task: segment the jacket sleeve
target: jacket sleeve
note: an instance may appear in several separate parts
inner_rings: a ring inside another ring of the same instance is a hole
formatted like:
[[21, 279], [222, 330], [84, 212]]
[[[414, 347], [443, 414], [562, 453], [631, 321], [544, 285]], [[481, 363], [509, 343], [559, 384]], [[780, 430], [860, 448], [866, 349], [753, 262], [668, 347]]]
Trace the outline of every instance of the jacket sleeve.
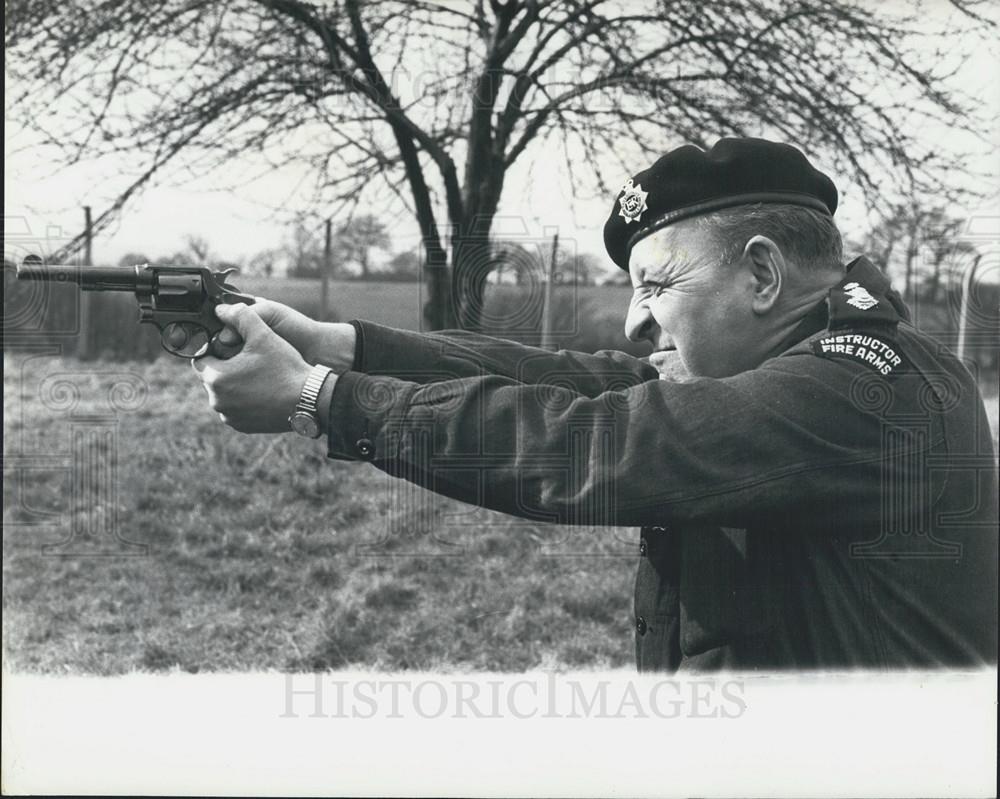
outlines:
[[569, 351], [554, 352], [503, 339], [461, 331], [421, 333], [393, 329], [369, 322], [354, 321], [357, 339], [354, 370], [371, 375], [392, 376], [412, 383], [423, 384], [494, 375], [522, 384], [543, 384], [559, 386], [586, 397], [595, 397], [607, 391], [631, 387], [659, 377], [657, 370], [643, 360], [620, 352], [606, 351], [591, 354]]
[[926, 436], [909, 436], [905, 428], [887, 437], [894, 425], [865, 394], [879, 398], [886, 391], [906, 397], [916, 391], [899, 383], [865, 387], [870, 372], [853, 364], [801, 354], [772, 359], [757, 369], [727, 379], [655, 380], [588, 396], [557, 384], [525, 384], [508, 375], [465, 377], [427, 384], [350, 372], [340, 376], [331, 401], [329, 456], [366, 459], [384, 471], [457, 499], [523, 517], [566, 524], [633, 525], [697, 519], [734, 527], [788, 512], [835, 513], [878, 519], [885, 468], [906, 469], [913, 460], [905, 455], [933, 444]]

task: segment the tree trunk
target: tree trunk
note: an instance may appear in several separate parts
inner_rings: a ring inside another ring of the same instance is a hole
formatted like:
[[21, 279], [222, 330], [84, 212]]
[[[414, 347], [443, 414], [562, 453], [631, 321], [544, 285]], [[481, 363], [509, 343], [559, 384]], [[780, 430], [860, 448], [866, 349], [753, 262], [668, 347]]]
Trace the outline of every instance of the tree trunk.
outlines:
[[909, 241], [906, 252], [905, 273], [905, 281], [904, 300], [916, 311], [915, 305], [917, 298], [917, 278], [915, 265], [918, 252], [917, 247], [917, 232], [911, 232]]
[[933, 262], [933, 270], [928, 282], [926, 290], [925, 297], [933, 304], [937, 302], [941, 280], [941, 271], [943, 256], [936, 256]]
[[453, 244], [453, 279], [452, 296], [459, 329], [481, 333], [483, 321], [486, 279], [493, 265], [490, 255], [489, 237], [475, 234], [467, 235], [456, 238]]
[[446, 329], [456, 327], [451, 294], [451, 277], [447, 264], [447, 254], [438, 241], [433, 241], [425, 236], [424, 242], [426, 254], [425, 266], [426, 284], [426, 301], [423, 308], [423, 321], [424, 329], [429, 331]]
[[427, 297], [423, 310], [423, 322], [425, 329], [431, 331], [456, 327], [451, 292], [451, 283], [446, 254], [436, 221], [430, 196], [419, 159], [417, 149], [411, 137], [399, 124], [391, 122], [404, 165], [405, 172], [413, 194], [415, 215], [421, 232], [425, 255], [425, 268], [427, 279]]
[[[486, 279], [495, 266], [490, 238], [493, 220], [497, 210], [504, 181], [503, 169], [493, 155], [479, 152], [470, 145], [470, 159], [467, 165], [465, 195], [462, 205], [464, 224], [455, 219], [451, 219], [455, 233], [452, 242], [453, 283], [452, 295], [456, 318], [460, 329], [482, 333], [483, 326]], [[478, 153], [479, 159], [473, 158]]]

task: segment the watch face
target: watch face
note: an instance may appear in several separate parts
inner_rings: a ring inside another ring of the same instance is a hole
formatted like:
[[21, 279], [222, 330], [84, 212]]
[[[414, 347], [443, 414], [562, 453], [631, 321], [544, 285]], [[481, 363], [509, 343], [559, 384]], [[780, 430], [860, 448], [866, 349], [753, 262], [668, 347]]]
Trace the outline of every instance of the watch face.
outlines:
[[300, 435], [311, 438], [316, 438], [319, 434], [319, 427], [317, 421], [314, 416], [306, 412], [300, 411], [296, 411], [289, 419], [292, 430]]

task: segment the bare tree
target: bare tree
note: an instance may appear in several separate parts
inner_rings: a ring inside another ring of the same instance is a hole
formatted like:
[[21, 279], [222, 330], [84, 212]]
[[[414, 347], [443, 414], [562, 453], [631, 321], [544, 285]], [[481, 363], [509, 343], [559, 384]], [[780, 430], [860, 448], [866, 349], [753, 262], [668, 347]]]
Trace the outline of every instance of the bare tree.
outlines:
[[245, 274], [268, 277], [272, 277], [274, 270], [275, 264], [281, 260], [281, 253], [279, 249], [273, 248], [266, 248], [259, 251], [248, 258], [245, 267]]
[[[373, 193], [401, 198], [421, 229], [428, 286], [427, 325], [478, 328], [491, 228], [511, 166], [533, 153], [561, 154], [578, 193], [606, 192], [670, 146], [684, 141], [706, 144], [723, 135], [767, 134], [796, 142], [856, 180], [872, 205], [921, 192], [945, 197], [964, 162], [921, 141], [928, 124], [976, 133], [975, 106], [946, 88], [959, 60], [952, 45], [947, 58], [921, 59], [934, 45], [947, 52], [955, 40], [932, 37], [924, 8], [905, 14], [859, 0], [635, 0], [626, 4], [589, 0], [489, 0], [439, 4], [421, 0], [305, 2], [301, 0], [131, 0], [10, 0], [5, 19], [11, 109], [72, 161], [107, 154], [137, 155], [134, 179], [96, 223], [104, 226], [136, 192], [170, 164], [201, 171], [226, 160], [257, 155], [263, 164], [305, 163], [316, 180], [316, 201], [325, 216], [342, 214]], [[989, 36], [988, 2], [954, 0], [962, 23]], [[952, 23], [950, 37], [965, 35]]]
[[935, 207], [927, 220], [924, 233], [924, 246], [928, 252], [926, 265], [921, 276], [922, 296], [934, 304], [938, 301], [942, 286], [946, 286], [964, 266], [968, 267], [968, 261], [977, 254], [977, 249], [971, 242], [961, 237], [966, 225], [966, 220], [952, 217], [943, 209]]
[[581, 286], [594, 284], [603, 271], [601, 259], [591, 253], [572, 253], [565, 260], [557, 264], [557, 271], [555, 277], [556, 283], [571, 284]]
[[967, 221], [953, 216], [935, 200], [933, 204], [922, 203], [917, 197], [907, 202], [893, 206], [885, 215], [879, 225], [870, 231], [862, 243], [861, 249], [872, 254], [882, 268], [900, 280], [899, 291], [912, 304], [920, 296], [935, 303], [938, 299], [942, 283], [953, 277], [950, 271], [958, 268], [976, 249], [970, 242], [960, 237]]
[[193, 259], [190, 252], [186, 249], [179, 250], [170, 255], [158, 257], [151, 262], [155, 265], [178, 266], [188, 266], [192, 267], [199, 266]]
[[492, 242], [489, 247], [483, 250], [486, 259], [480, 270], [484, 278], [492, 273], [498, 283], [505, 282], [504, 276], [509, 273], [515, 285], [540, 284], [544, 277], [546, 266], [546, 254], [544, 246], [547, 242], [530, 242], [499, 239]]
[[411, 250], [403, 250], [394, 255], [388, 263], [388, 273], [394, 280], [405, 281], [419, 280], [420, 275], [421, 262], [419, 254]]
[[190, 234], [185, 237], [186, 249], [192, 261], [199, 266], [203, 266], [209, 262], [211, 255], [211, 249], [207, 240], [202, 236], [195, 234]]
[[388, 251], [392, 245], [387, 226], [377, 217], [370, 214], [364, 214], [355, 217], [338, 228], [335, 238], [338, 255], [343, 262], [356, 264], [359, 268], [362, 279], [367, 279], [372, 268], [371, 258], [374, 250]]
[[288, 253], [289, 263], [288, 272], [290, 276], [312, 278], [319, 277], [324, 264], [322, 244], [317, 231], [306, 215], [300, 213], [296, 215], [294, 222], [290, 226], [286, 245]]
[[145, 254], [133, 252], [128, 252], [119, 259], [118, 264], [120, 266], [133, 266], [150, 262], [150, 260]]

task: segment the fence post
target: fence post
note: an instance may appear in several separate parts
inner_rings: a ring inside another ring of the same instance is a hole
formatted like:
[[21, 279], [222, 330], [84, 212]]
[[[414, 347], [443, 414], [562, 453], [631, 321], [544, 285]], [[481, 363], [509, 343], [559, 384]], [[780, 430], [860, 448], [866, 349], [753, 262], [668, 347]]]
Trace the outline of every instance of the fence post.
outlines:
[[958, 325], [957, 357], [960, 361], [964, 357], [968, 323], [968, 316], [969, 296], [972, 290], [974, 276], [983, 255], [978, 254], [969, 270], [963, 278]]
[[325, 231], [324, 254], [321, 270], [321, 289], [320, 312], [320, 321], [325, 322], [329, 320], [329, 288], [330, 274], [332, 270], [331, 256], [332, 254], [332, 219], [327, 219], [325, 225]]
[[552, 330], [552, 311], [551, 307], [553, 278], [558, 246], [558, 232], [554, 234], [550, 259], [547, 264], [544, 274], [541, 341], [540, 346], [546, 349], [553, 349]]
[[[79, 300], [79, 335], [77, 341], [76, 354], [78, 358], [85, 360], [90, 358], [92, 353], [91, 340], [92, 336], [91, 325], [91, 305], [92, 299], [90, 292], [80, 291], [76, 293]], [[83, 266], [93, 266], [93, 230], [91, 209], [89, 205], [83, 207], [85, 219], [84, 242], [85, 243]]]

